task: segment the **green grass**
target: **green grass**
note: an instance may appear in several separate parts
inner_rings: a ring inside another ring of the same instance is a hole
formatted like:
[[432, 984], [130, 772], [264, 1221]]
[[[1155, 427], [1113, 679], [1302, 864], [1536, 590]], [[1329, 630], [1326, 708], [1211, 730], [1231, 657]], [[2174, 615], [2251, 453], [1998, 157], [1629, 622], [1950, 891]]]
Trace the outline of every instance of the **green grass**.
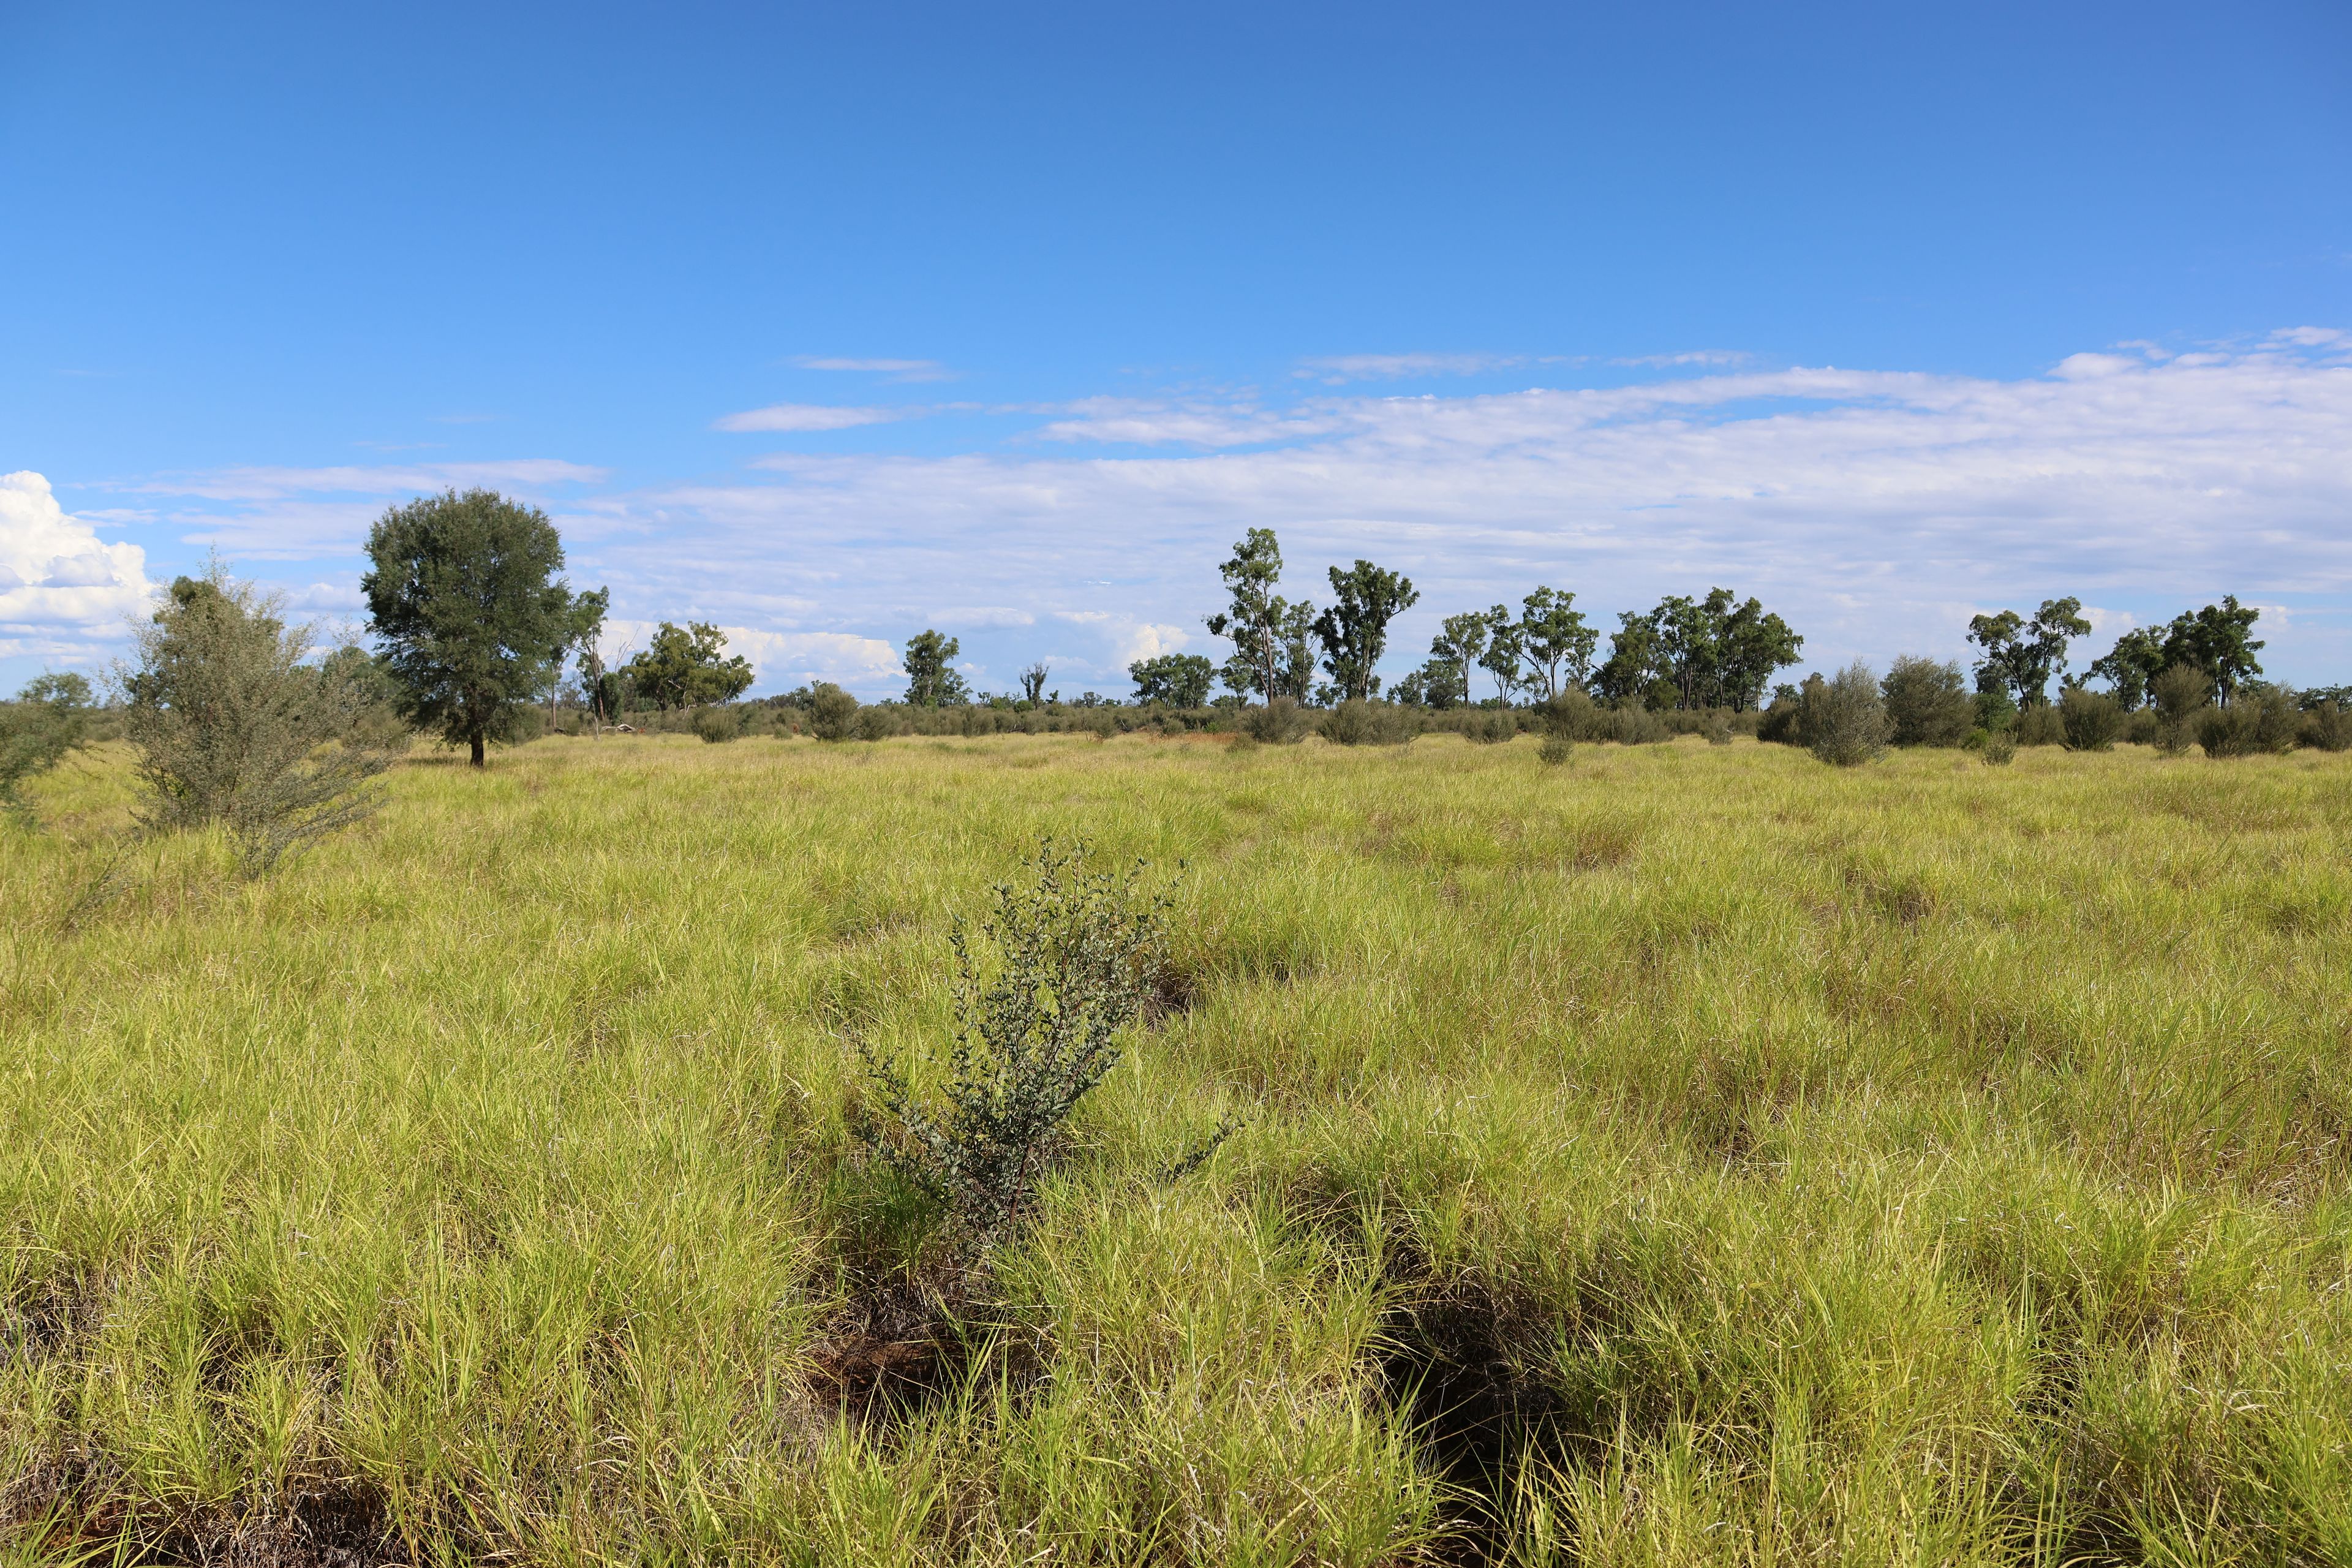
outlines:
[[[48, 828], [0, 837], [0, 1533], [14, 1559], [306, 1559], [371, 1542], [419, 1559], [587, 1562], [1383, 1563], [1500, 1552], [1527, 1563], [2341, 1563], [2352, 1559], [2352, 763], [2314, 753], [2231, 763], [2028, 751], [2006, 770], [1927, 752], [1847, 772], [1769, 746], [1580, 747], [1569, 766], [1439, 738], [1397, 752], [1008, 736], [866, 745], [550, 739], [473, 772], [430, 758], [397, 769], [383, 816], [263, 882], [240, 880], [217, 842], [149, 841], [103, 879], [131, 796], [121, 755], [87, 754], [33, 791]], [[1183, 871], [1174, 934], [1190, 1006], [1148, 1033], [1081, 1113], [1081, 1143], [1024, 1243], [1004, 1254], [894, 1401], [840, 1403], [843, 1369], [930, 1265], [919, 1220], [850, 1136], [858, 1040], [906, 1053], [945, 1037], [949, 928], [1047, 831]], [[1204, 1169], [1169, 1187], [1153, 1173], [1230, 1114], [1245, 1124]]]

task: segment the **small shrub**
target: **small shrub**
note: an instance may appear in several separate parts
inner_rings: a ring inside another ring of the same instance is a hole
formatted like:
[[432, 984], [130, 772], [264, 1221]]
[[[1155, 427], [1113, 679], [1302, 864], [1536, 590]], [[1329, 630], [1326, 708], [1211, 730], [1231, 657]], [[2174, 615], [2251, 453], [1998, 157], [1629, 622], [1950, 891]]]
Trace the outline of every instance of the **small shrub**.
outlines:
[[1875, 759], [1885, 751], [1888, 724], [1879, 684], [1865, 663], [1858, 660], [1830, 679], [1807, 683], [1803, 725], [1811, 752], [1827, 764], [1853, 767]]
[[2103, 752], [2110, 750], [2123, 729], [2126, 716], [2113, 696], [2073, 686], [2063, 692], [2057, 710], [2066, 749], [2078, 752]]
[[2198, 716], [2209, 706], [2212, 682], [2204, 671], [2191, 665], [2174, 665], [2159, 674], [2150, 688], [2158, 723], [2157, 743], [2166, 753], [2177, 755], [2186, 751], [2195, 739]]
[[1966, 691], [1959, 664], [1903, 655], [1895, 660], [1880, 686], [1888, 721], [1890, 743], [1899, 747], [1949, 747], [1959, 746], [1978, 722], [1976, 705]]
[[1478, 744], [1505, 744], [1516, 739], [1518, 730], [1517, 715], [1507, 708], [1479, 711], [1465, 719], [1462, 726], [1462, 732], [1467, 740]]
[[1538, 760], [1545, 765], [1557, 766], [1567, 763], [1572, 756], [1574, 743], [1565, 733], [1552, 732], [1545, 736], [1538, 750]]
[[2131, 712], [2126, 718], [2122, 739], [2131, 744], [2154, 746], [2159, 742], [2161, 727], [2154, 709], [2143, 708]]
[[2324, 700], [2304, 713], [2298, 733], [2298, 742], [2308, 747], [2332, 752], [2352, 749], [2352, 713], [2333, 699]]
[[898, 719], [888, 708], [881, 705], [867, 705], [857, 710], [855, 721], [856, 738], [865, 742], [873, 742], [890, 738], [900, 732]]
[[232, 580], [216, 563], [201, 579], [175, 579], [166, 603], [135, 636], [139, 664], [126, 678], [125, 733], [139, 753], [138, 772], [147, 797], [140, 819], [153, 830], [223, 824], [248, 873], [266, 872], [290, 852], [370, 815], [379, 802], [363, 786], [389, 763], [388, 755], [353, 737], [353, 721], [366, 706], [365, 695], [347, 674], [303, 663], [312, 645], [312, 627], [282, 622], [279, 599]]
[[1311, 726], [1311, 719], [1295, 700], [1286, 696], [1246, 710], [1241, 719], [1241, 728], [1250, 738], [1265, 744], [1290, 745], [1302, 742]]
[[2235, 700], [2225, 707], [2207, 707], [2197, 718], [2196, 739], [2208, 756], [2218, 759], [2284, 752], [2294, 747], [2299, 720], [2289, 694], [2278, 687], [2241, 687]]
[[821, 683], [814, 687], [808, 704], [808, 726], [810, 733], [822, 742], [841, 742], [849, 739], [854, 732], [860, 704], [856, 698], [835, 684]]
[[2066, 737], [2063, 722], [2057, 710], [2047, 703], [2036, 703], [2021, 711], [2013, 729], [2018, 743], [2026, 746], [2051, 746], [2064, 745]]
[[1411, 743], [1416, 732], [1411, 710], [1390, 703], [1354, 699], [1340, 703], [1325, 717], [1319, 728], [1324, 738], [1339, 745], [1402, 745]]
[[895, 1127], [861, 1130], [870, 1145], [942, 1205], [959, 1241], [976, 1247], [1013, 1228], [1026, 1216], [1039, 1184], [1066, 1151], [1065, 1125], [1083, 1098], [1109, 1073], [1120, 1058], [1119, 1033], [1139, 1018], [1166, 966], [1169, 891], [1143, 892], [1140, 863], [1127, 875], [1086, 873], [1084, 843], [1060, 854], [1049, 839], [1039, 846], [1025, 885], [1000, 884], [980, 931], [995, 962], [983, 965], [960, 920], [952, 933], [954, 1039], [937, 1100], [918, 1098], [906, 1072], [866, 1052], [867, 1082]]
[[1723, 746], [1731, 744], [1734, 731], [1729, 715], [1718, 710], [1711, 710], [1705, 716], [1699, 731], [1709, 746]]
[[0, 809], [24, 815], [27, 811], [19, 790], [26, 781], [56, 765], [68, 753], [87, 743], [91, 689], [84, 677], [69, 673], [44, 675], [25, 687], [13, 703], [0, 704]]
[[724, 706], [703, 706], [695, 710], [690, 721], [691, 731], [707, 743], [722, 743], [740, 738], [744, 731], [744, 726], [739, 710]]
[[1974, 697], [1977, 726], [1990, 731], [2013, 729], [2019, 718], [2019, 709], [2004, 689], [1995, 688], [1979, 690]]
[[1980, 731], [1984, 738], [1979, 749], [1981, 762], [1988, 766], [2008, 766], [2014, 761], [2018, 747], [2016, 736], [2011, 729]]

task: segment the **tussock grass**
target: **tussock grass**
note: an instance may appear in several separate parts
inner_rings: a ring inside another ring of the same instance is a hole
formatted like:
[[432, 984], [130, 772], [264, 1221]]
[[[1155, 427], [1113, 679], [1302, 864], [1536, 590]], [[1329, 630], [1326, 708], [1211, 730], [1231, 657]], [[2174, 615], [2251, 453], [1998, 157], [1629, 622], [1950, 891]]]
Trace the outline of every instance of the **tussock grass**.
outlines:
[[[238, 879], [223, 840], [183, 836], [106, 858], [131, 805], [120, 747], [88, 754], [30, 792], [49, 829], [0, 840], [0, 1524], [14, 1557], [587, 1562], [1377, 1563], [1486, 1555], [1524, 1563], [2319, 1563], [2352, 1561], [2352, 1079], [2350, 767], [2315, 752], [2232, 761], [2029, 750], [2002, 771], [1927, 752], [1841, 771], [1780, 746], [1588, 746], [1546, 768], [1530, 744], [1226, 749], [1221, 742], [1012, 736], [873, 744], [553, 738], [471, 771], [423, 756], [394, 770], [383, 814], [266, 883]], [[928, 1222], [853, 1137], [858, 1039], [903, 1057], [950, 1027], [948, 928], [1045, 832], [1090, 837], [1107, 862], [1186, 860], [1165, 1008], [1076, 1119], [1081, 1147], [982, 1280], [935, 1290]], [[887, 1398], [840, 1400], [849, 1326], [908, 1369]], [[1153, 1173], [1230, 1115], [1244, 1125], [1207, 1166], [1171, 1187]]]

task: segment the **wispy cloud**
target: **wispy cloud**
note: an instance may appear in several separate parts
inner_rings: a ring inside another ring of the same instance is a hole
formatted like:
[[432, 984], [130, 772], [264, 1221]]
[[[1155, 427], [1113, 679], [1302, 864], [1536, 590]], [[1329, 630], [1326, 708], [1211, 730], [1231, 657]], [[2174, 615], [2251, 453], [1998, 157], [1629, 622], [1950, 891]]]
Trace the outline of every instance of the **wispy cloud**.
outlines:
[[959, 374], [935, 360], [798, 356], [791, 362], [799, 368], [819, 371], [878, 374], [897, 382], [933, 382], [952, 379]]
[[1610, 363], [1617, 366], [1652, 368], [1675, 368], [1694, 366], [1720, 367], [1747, 363], [1752, 356], [1742, 351], [1720, 350], [1699, 350], [1680, 353], [1612, 359]]
[[782, 404], [725, 416], [713, 423], [715, 429], [730, 432], [816, 432], [838, 430], [890, 422], [913, 416], [918, 410], [886, 407]]
[[1358, 354], [1311, 358], [1302, 361], [1293, 374], [1296, 378], [1318, 380], [1334, 385], [1358, 381], [1395, 380], [1422, 377], [1470, 375], [1529, 363], [1532, 357], [1521, 354], [1411, 353], [1392, 354]]

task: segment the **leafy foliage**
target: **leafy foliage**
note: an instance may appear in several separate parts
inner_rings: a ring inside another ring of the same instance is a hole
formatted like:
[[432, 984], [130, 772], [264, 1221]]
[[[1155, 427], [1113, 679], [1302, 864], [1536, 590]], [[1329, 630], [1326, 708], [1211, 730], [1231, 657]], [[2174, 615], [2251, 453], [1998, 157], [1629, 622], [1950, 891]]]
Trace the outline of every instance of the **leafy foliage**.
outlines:
[[2122, 705], [2114, 696], [2080, 686], [2069, 686], [2063, 693], [2057, 710], [2067, 749], [2079, 752], [2102, 752], [2110, 750], [2123, 730], [2126, 717]]
[[1086, 872], [1086, 844], [1062, 853], [1050, 839], [1041, 842], [1025, 885], [998, 884], [980, 932], [994, 961], [983, 963], [961, 920], [953, 931], [955, 1030], [937, 1100], [921, 1097], [901, 1068], [866, 1052], [868, 1086], [895, 1127], [867, 1131], [874, 1147], [943, 1205], [961, 1236], [982, 1243], [1017, 1226], [1066, 1144], [1066, 1124], [1080, 1102], [1118, 1063], [1118, 1033], [1139, 1019], [1166, 962], [1169, 891], [1143, 892], [1141, 862], [1127, 875]]
[[2106, 680], [2116, 701], [2126, 712], [2137, 711], [2148, 699], [2152, 683], [2168, 665], [2164, 636], [2153, 628], [2139, 627], [2124, 632], [2109, 653], [2089, 666], [2090, 676]]
[[1417, 603], [1420, 595], [1409, 579], [1360, 558], [1346, 572], [1334, 565], [1328, 573], [1336, 601], [1311, 623], [1323, 649], [1325, 664], [1340, 700], [1366, 700], [1378, 694], [1380, 683], [1374, 670], [1386, 647], [1387, 627], [1395, 616]]
[[1961, 744], [1976, 723], [1977, 710], [1966, 690], [1963, 674], [1958, 663], [1902, 655], [1895, 659], [1881, 684], [1891, 743], [1899, 747], [1926, 746], [1948, 747]]
[[1564, 689], [1564, 683], [1580, 688], [1589, 679], [1599, 635], [1573, 607], [1574, 594], [1539, 585], [1523, 600], [1523, 613], [1518, 625], [1521, 652], [1531, 675], [1526, 685], [1537, 700], [1549, 699]]
[[1250, 710], [1244, 714], [1241, 722], [1243, 733], [1260, 743], [1284, 745], [1294, 744], [1303, 740], [1310, 728], [1312, 721], [1296, 700], [1287, 696], [1278, 696], [1268, 702]]
[[2282, 688], [2261, 682], [2239, 688], [2236, 700], [2224, 706], [2209, 706], [2200, 712], [2196, 726], [2197, 742], [2210, 758], [2228, 758], [2284, 752], [2294, 746], [2300, 725], [2291, 694]]
[[1684, 710], [1724, 707], [1741, 712], [1759, 704], [1773, 674], [1797, 660], [1804, 639], [1753, 597], [1739, 603], [1731, 590], [1717, 587], [1703, 600], [1670, 595], [1647, 614], [1622, 613], [1609, 658], [1592, 679], [1596, 693], [1615, 703]]
[[21, 814], [26, 811], [20, 790], [26, 782], [54, 766], [68, 753], [87, 742], [91, 690], [87, 679], [70, 672], [40, 676], [22, 689], [13, 703], [0, 704], [0, 808]]
[[1867, 665], [1858, 660], [1826, 680], [1808, 680], [1801, 725], [1808, 746], [1822, 762], [1837, 766], [1854, 766], [1877, 759], [1885, 748], [1889, 724], [1879, 685]]
[[810, 731], [819, 742], [844, 742], [853, 735], [859, 709], [857, 699], [835, 684], [820, 682], [814, 687], [808, 704]]
[[1412, 742], [1418, 730], [1410, 710], [1395, 704], [1352, 698], [1331, 710], [1319, 727], [1324, 738], [1339, 745], [1402, 745]]
[[929, 708], [963, 703], [969, 700], [969, 689], [961, 674], [953, 668], [953, 660], [961, 655], [960, 641], [929, 628], [908, 640], [902, 663], [909, 682], [904, 700], [910, 706]]
[[1136, 702], [1141, 706], [1158, 702], [1177, 709], [1194, 709], [1205, 706], [1216, 670], [1208, 658], [1200, 655], [1169, 654], [1130, 663], [1129, 673], [1136, 687]]
[[725, 655], [726, 638], [716, 625], [692, 621], [684, 628], [666, 621], [659, 624], [648, 648], [634, 657], [621, 671], [635, 697], [664, 711], [731, 701], [751, 687], [755, 676], [751, 666], [743, 657]]
[[139, 753], [138, 772], [147, 795], [141, 820], [158, 830], [223, 824], [248, 872], [266, 872], [290, 852], [370, 815], [379, 802], [364, 785], [388, 764], [389, 755], [352, 733], [369, 697], [349, 666], [309, 667], [313, 628], [284, 623], [280, 600], [231, 579], [216, 562], [202, 578], [176, 578], [164, 603], [135, 635], [137, 666], [126, 678], [126, 734]]
[[2176, 617], [2166, 629], [2162, 656], [2163, 664], [2189, 666], [2203, 670], [2212, 682], [2209, 699], [2225, 706], [2231, 702], [2238, 689], [2260, 678], [2263, 668], [2253, 655], [2266, 645], [2250, 635], [2259, 617], [2259, 609], [2240, 605], [2234, 595], [2226, 595], [2220, 605], [2210, 605]]
[[2158, 722], [2158, 745], [2168, 753], [2177, 754], [2186, 750], [2195, 737], [2194, 727], [2198, 717], [2210, 702], [2214, 684], [2205, 671], [2187, 664], [2170, 666], [2157, 678], [2150, 689]]
[[[508, 737], [518, 709], [551, 686], [565, 652], [581, 636], [584, 609], [555, 574], [564, 563], [560, 536], [544, 513], [483, 489], [425, 498], [388, 511], [372, 529], [366, 550], [373, 565], [362, 579], [374, 634], [383, 645], [388, 667], [401, 684], [403, 712], [421, 725], [439, 727], [449, 742], [467, 744], [474, 765], [484, 765], [486, 742]], [[602, 594], [593, 603], [593, 614], [602, 618]]]
[[1222, 669], [1223, 680], [1236, 695], [1255, 695], [1268, 701], [1280, 697], [1305, 699], [1313, 686], [1315, 659], [1312, 640], [1316, 615], [1310, 603], [1287, 601], [1275, 592], [1284, 566], [1277, 538], [1273, 530], [1251, 528], [1220, 571], [1229, 595], [1228, 609], [1206, 618], [1211, 634], [1232, 640], [1235, 649]]
[[2043, 703], [2049, 680], [2064, 675], [2068, 643], [2091, 632], [2090, 623], [2082, 617], [2080, 599], [2070, 597], [2044, 601], [2030, 621], [2012, 610], [1973, 616], [1968, 636], [1983, 652], [1976, 669], [1979, 689], [2000, 689], [2010, 694], [2020, 711]]

